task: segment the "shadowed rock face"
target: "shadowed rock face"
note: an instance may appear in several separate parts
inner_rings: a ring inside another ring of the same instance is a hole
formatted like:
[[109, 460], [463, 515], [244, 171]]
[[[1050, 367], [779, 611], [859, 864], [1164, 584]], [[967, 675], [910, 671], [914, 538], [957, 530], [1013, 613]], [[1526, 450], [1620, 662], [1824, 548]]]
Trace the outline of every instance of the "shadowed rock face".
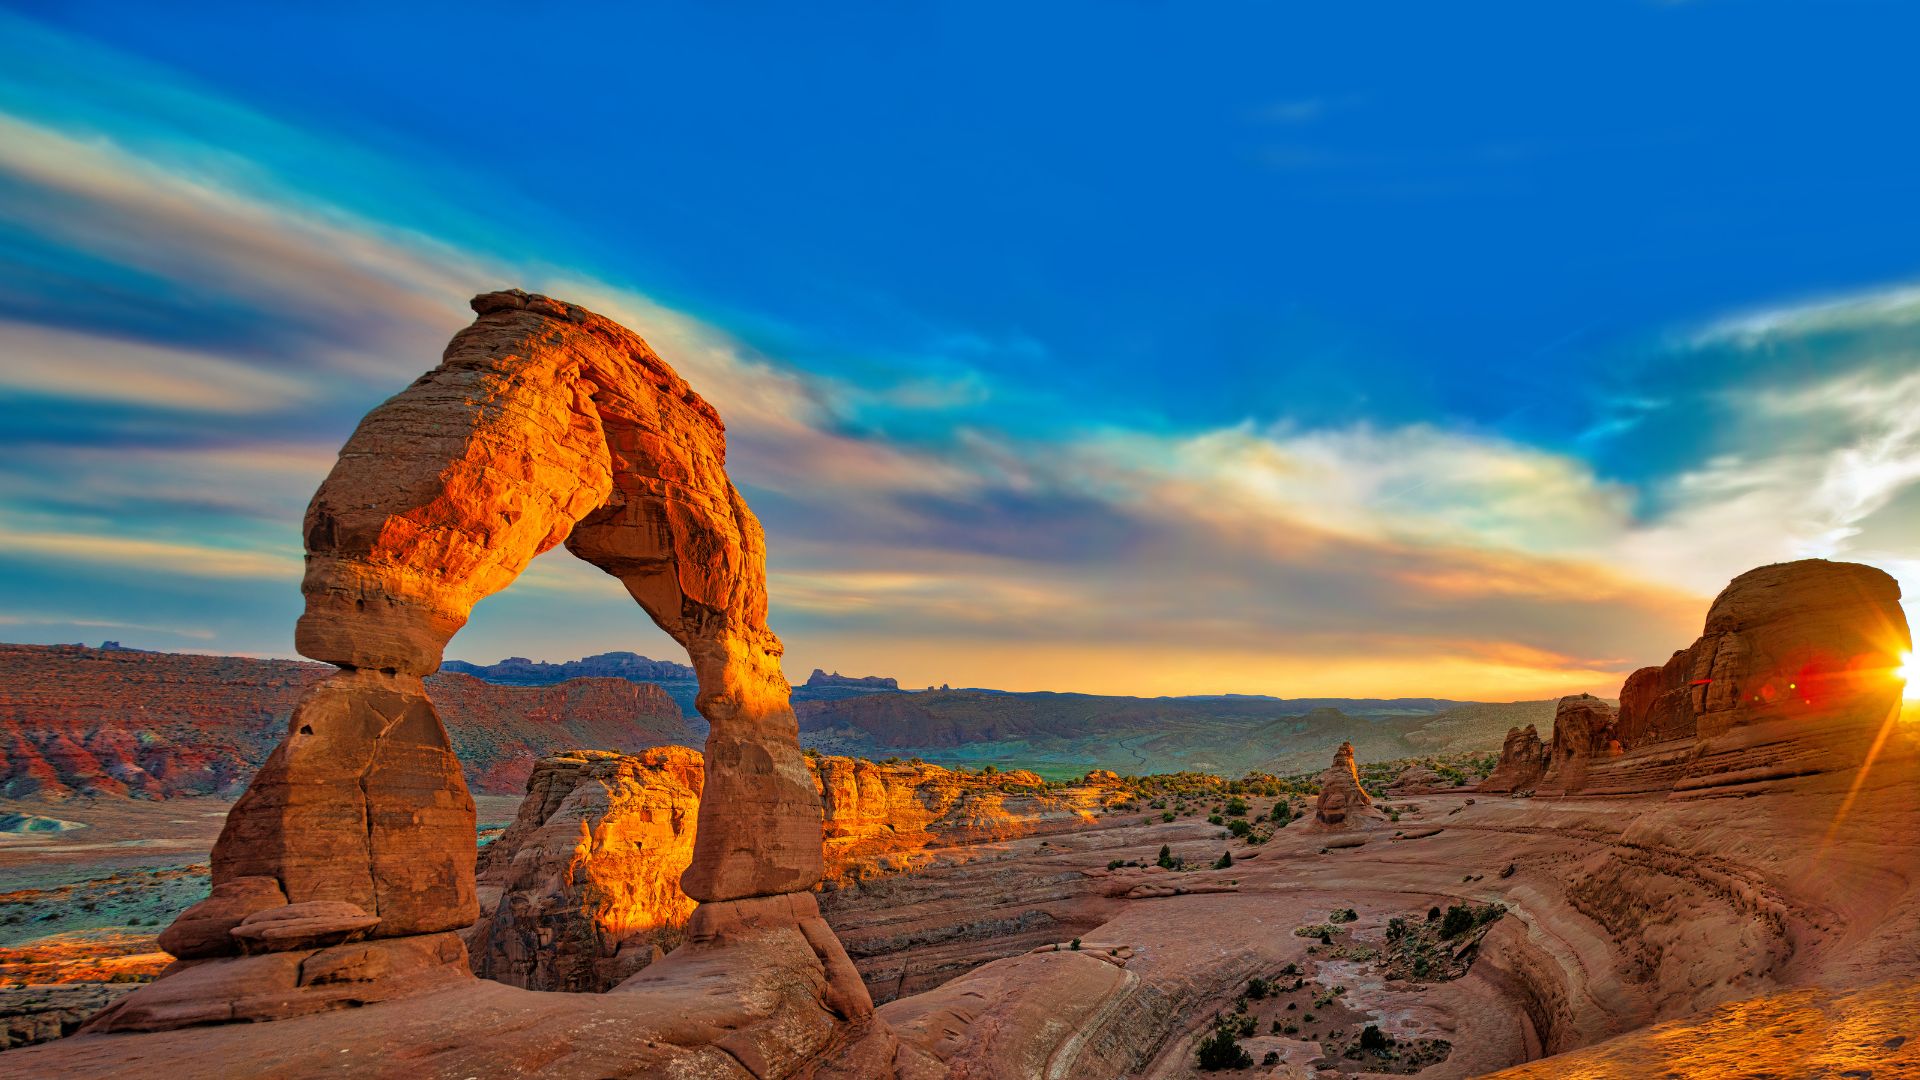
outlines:
[[1523, 728], [1515, 727], [1508, 729], [1496, 767], [1476, 788], [1482, 792], [1505, 793], [1532, 789], [1544, 774], [1547, 763], [1547, 748], [1542, 742], [1535, 726], [1530, 724]]

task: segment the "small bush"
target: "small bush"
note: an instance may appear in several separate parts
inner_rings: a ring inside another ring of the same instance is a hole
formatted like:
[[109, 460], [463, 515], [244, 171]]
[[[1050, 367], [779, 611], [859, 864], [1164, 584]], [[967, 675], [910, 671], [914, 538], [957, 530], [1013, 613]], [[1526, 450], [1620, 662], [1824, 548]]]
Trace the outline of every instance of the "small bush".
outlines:
[[1267, 997], [1270, 990], [1270, 985], [1265, 979], [1258, 977], [1250, 979], [1247, 988], [1246, 996], [1253, 1000], [1260, 1000]]
[[1171, 854], [1169, 845], [1163, 845], [1158, 854], [1156, 864], [1164, 868], [1171, 868], [1174, 864]]
[[1197, 1051], [1197, 1064], [1202, 1071], [1216, 1071], [1251, 1067], [1254, 1063], [1252, 1056], [1239, 1046], [1232, 1036], [1225, 1030], [1218, 1030], [1201, 1042]]
[[1223, 869], [1230, 868], [1233, 864], [1232, 856], [1230, 852], [1223, 852], [1214, 865], [1214, 869]]
[[1278, 1051], [1269, 1050], [1263, 1057], [1262, 1062], [1262, 1066], [1271, 1066], [1279, 1064], [1280, 1058]]
[[1430, 908], [1426, 917], [1429, 922], [1437, 920], [1441, 918], [1441, 911], [1438, 905]]
[[1448, 907], [1441, 925], [1441, 937], [1449, 939], [1456, 937], [1472, 929], [1475, 924], [1474, 911], [1465, 904], [1455, 904]]
[[1389, 1045], [1390, 1041], [1382, 1031], [1375, 1025], [1369, 1024], [1363, 1030], [1360, 1037], [1360, 1045], [1363, 1050], [1384, 1051]]
[[1208, 824], [1219, 826], [1225, 824], [1225, 819], [1219, 813], [1209, 814], [1207, 820]]
[[1225, 811], [1227, 816], [1245, 817], [1249, 810], [1249, 806], [1244, 799], [1235, 796], [1226, 804]]
[[1176, 816], [1174, 812], [1170, 811], [1164, 811], [1161, 815], [1161, 819], [1163, 823], [1170, 823], [1174, 821]]
[[1081, 948], [1081, 939], [1076, 937], [1072, 941], [1070, 946], [1073, 951], [1079, 951]]

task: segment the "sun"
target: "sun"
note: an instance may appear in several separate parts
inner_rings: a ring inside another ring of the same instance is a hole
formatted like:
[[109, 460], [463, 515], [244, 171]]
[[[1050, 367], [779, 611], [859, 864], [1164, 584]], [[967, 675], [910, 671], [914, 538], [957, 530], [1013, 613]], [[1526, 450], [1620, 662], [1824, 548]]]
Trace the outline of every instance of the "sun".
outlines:
[[1899, 664], [1892, 672], [1893, 678], [1904, 683], [1903, 697], [1909, 701], [1920, 701], [1920, 668], [1916, 668], [1915, 660], [1912, 654], [1902, 652], [1899, 657]]

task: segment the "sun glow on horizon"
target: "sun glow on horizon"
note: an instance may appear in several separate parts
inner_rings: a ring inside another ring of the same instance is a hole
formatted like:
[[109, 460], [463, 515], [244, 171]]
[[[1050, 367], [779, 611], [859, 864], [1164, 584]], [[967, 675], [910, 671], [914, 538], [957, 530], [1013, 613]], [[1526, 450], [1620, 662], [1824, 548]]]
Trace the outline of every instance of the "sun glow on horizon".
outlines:
[[1920, 672], [1915, 670], [1915, 660], [1910, 652], [1902, 652], [1899, 656], [1899, 663], [1892, 673], [1892, 677], [1904, 684], [1903, 699], [1909, 702], [1920, 701], [1920, 679], [1915, 678]]

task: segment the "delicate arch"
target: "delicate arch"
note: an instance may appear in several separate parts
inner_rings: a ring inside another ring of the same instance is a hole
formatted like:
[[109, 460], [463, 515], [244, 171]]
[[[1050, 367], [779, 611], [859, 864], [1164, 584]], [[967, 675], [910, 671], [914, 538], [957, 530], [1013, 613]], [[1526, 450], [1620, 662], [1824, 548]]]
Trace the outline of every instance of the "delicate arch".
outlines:
[[306, 607], [295, 636], [300, 652], [343, 669], [313, 689], [296, 710], [289, 733], [236, 805], [214, 853], [215, 882], [265, 876], [278, 880], [289, 903], [324, 900], [352, 902], [382, 920], [372, 934], [385, 937], [458, 928], [474, 920], [474, 807], [421, 678], [438, 669], [445, 646], [479, 600], [506, 587], [534, 557], [559, 543], [619, 579], [658, 625], [687, 649], [700, 682], [699, 709], [711, 724], [694, 859], [681, 884], [695, 900], [717, 901], [804, 891], [821, 876], [820, 809], [812, 780], [802, 761], [777, 639], [767, 627], [763, 532], [725, 473], [724, 428], [717, 414], [633, 332], [576, 306], [513, 290], [475, 298], [478, 319], [451, 341], [441, 364], [367, 415], [348, 441], [305, 515]]

